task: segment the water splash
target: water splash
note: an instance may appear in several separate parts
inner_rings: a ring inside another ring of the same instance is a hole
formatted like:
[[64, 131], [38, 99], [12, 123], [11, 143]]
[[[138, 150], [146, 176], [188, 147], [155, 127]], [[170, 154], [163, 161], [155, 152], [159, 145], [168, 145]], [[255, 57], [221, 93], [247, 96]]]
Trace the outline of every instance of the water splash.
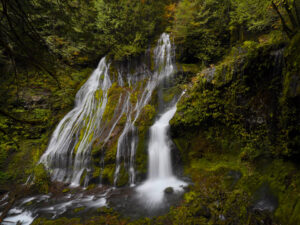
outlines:
[[169, 122], [172, 119], [176, 112], [176, 104], [171, 107], [172, 108], [166, 110], [150, 129], [150, 137], [148, 149], [149, 161], [148, 178], [145, 183], [138, 187], [137, 190], [139, 194], [141, 199], [143, 199], [150, 208], [158, 205], [163, 200], [164, 196], [164, 192], [166, 188], [170, 187], [176, 192], [182, 191], [184, 186], [186, 186], [186, 183], [180, 180], [175, 177], [172, 171], [171, 152], [170, 142], [171, 142], [168, 136]]

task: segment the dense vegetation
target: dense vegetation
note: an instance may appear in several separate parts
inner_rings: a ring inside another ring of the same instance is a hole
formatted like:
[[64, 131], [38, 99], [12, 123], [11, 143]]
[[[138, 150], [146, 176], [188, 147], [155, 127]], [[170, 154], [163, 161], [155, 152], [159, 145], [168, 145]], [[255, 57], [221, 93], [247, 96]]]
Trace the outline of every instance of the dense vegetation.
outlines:
[[[297, 163], [300, 153], [300, 0], [112, 0], [72, 1], [50, 0], [1, 0], [0, 7], [0, 175], [0, 191], [4, 193], [14, 184], [23, 184], [32, 171], [37, 175], [33, 191], [48, 192], [50, 184], [47, 174], [41, 166], [36, 167], [36, 163], [45, 149], [55, 125], [72, 106], [75, 93], [101, 57], [107, 55], [110, 61], [130, 61], [151, 48], [159, 35], [165, 31], [170, 32], [176, 44], [176, 56], [178, 63], [178, 86], [188, 91], [178, 105], [178, 111], [172, 121], [172, 136], [184, 164], [185, 175], [192, 178], [194, 185], [185, 195], [181, 205], [174, 208], [165, 216], [132, 222], [107, 209], [99, 212], [99, 217], [85, 220], [85, 224], [122, 224], [126, 223], [141, 224], [296, 224], [300, 222], [300, 200], [299, 196], [300, 172]], [[260, 190], [264, 190], [277, 200], [275, 210], [255, 210], [255, 205], [260, 197]], [[144, 113], [149, 115], [137, 122], [142, 124], [141, 136], [145, 136], [145, 127], [149, 127], [155, 111], [149, 104]], [[47, 224], [81, 224], [81, 219], [62, 219], [47, 222]], [[114, 92], [119, 91], [114, 85], [110, 92], [110, 100], [113, 105]], [[137, 159], [140, 167], [145, 168], [145, 158]], [[108, 157], [113, 167], [115, 155], [113, 151]], [[34, 224], [45, 224], [44, 219], [38, 219]]]

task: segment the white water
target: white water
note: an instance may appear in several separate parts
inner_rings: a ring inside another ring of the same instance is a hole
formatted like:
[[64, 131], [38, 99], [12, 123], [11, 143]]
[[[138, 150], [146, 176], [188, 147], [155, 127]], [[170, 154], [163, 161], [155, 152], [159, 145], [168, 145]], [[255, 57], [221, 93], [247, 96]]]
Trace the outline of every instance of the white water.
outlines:
[[[93, 137], [98, 132], [101, 127], [101, 121], [107, 102], [107, 94], [108, 90], [111, 86], [111, 81], [108, 73], [109, 65], [107, 65], [105, 58], [103, 58], [96, 69], [85, 84], [81, 87], [76, 96], [74, 109], [67, 114], [61, 121], [55, 130], [51, 138], [51, 140], [46, 151], [40, 159], [40, 163], [43, 163], [51, 173], [53, 179], [61, 182], [72, 183], [72, 185], [77, 186], [80, 184], [80, 179], [85, 170], [90, 171], [90, 153]], [[95, 92], [102, 90], [102, 96], [98, 93]]]
[[[57, 218], [62, 215], [68, 211], [73, 211], [76, 209], [84, 207], [86, 211], [93, 209], [99, 208], [103, 207], [107, 205], [106, 198], [105, 199], [107, 192], [103, 194], [94, 195], [72, 194], [68, 194], [56, 199], [51, 200], [50, 195], [39, 195], [34, 197], [26, 198], [17, 203], [19, 204], [14, 208], [10, 209], [7, 216], [4, 220], [2, 224], [6, 225], [17, 224], [28, 225], [32, 223], [40, 214], [46, 214], [50, 215], [53, 219]], [[32, 201], [32, 204], [28, 205], [26, 204]]]
[[34, 220], [35, 219], [30, 212], [24, 211], [23, 213], [21, 210], [13, 209], [10, 211], [12, 215], [9, 216], [5, 218], [5, 220], [1, 223], [4, 225], [19, 224], [17, 223], [24, 225], [30, 225]]
[[[116, 168], [114, 176], [114, 184], [116, 186], [121, 166], [121, 158], [125, 156], [129, 161], [124, 163], [129, 169], [129, 182], [132, 187], [135, 183], [135, 169], [134, 165], [135, 161], [135, 155], [138, 142], [138, 139], [136, 127], [134, 125], [140, 115], [141, 111], [151, 99], [153, 91], [159, 85], [160, 81], [170, 76], [175, 71], [175, 67], [173, 63], [174, 57], [172, 46], [169, 35], [165, 33], [161, 35], [161, 36], [154, 51], [155, 69], [153, 73], [150, 77], [143, 91], [141, 97], [137, 101], [135, 107], [127, 106], [127, 115], [130, 115], [134, 112], [134, 117], [128, 116], [125, 127], [118, 141], [117, 154], [116, 164]], [[131, 79], [128, 79], [130, 84]], [[123, 83], [123, 81], [119, 83]]]
[[[71, 184], [73, 186], [79, 186], [84, 173], [85, 175], [84, 186], [87, 186], [92, 172], [91, 150], [95, 140], [102, 141], [102, 146], [108, 143], [115, 128], [124, 114], [127, 116], [125, 125], [118, 139], [116, 159], [116, 166], [114, 176], [114, 183], [116, 186], [118, 179], [121, 166], [129, 173], [129, 184], [135, 185], [135, 157], [138, 140], [137, 130], [135, 124], [139, 117], [143, 108], [148, 104], [151, 99], [153, 92], [160, 82], [162, 80], [171, 75], [175, 71], [174, 57], [174, 53], [169, 35], [164, 33], [158, 41], [157, 46], [154, 50], [154, 57], [155, 67], [153, 72], [146, 65], [142, 63], [135, 68], [133, 74], [129, 72], [128, 68], [116, 68], [118, 71], [114, 80], [113, 75], [109, 73], [110, 64], [106, 62], [105, 57], [101, 60], [97, 68], [92, 74], [85, 84], [81, 87], [76, 96], [74, 109], [67, 114], [56, 127], [46, 151], [42, 156], [39, 162], [44, 164], [46, 168], [51, 174], [52, 180]], [[112, 119], [113, 123], [109, 124], [102, 119], [108, 100], [108, 92], [111, 87], [113, 82], [116, 82], [120, 88], [126, 85], [130, 86], [123, 88], [127, 91], [121, 93]], [[136, 103], [130, 101], [131, 96], [134, 92], [139, 93], [136, 97]], [[101, 159], [101, 164], [104, 169], [104, 162], [105, 150]]]
[[[143, 184], [137, 187], [137, 191], [141, 200], [147, 204], [149, 208], [155, 207], [161, 203], [164, 199], [165, 189], [172, 186], [174, 192], [181, 192], [186, 183], [180, 180], [175, 177], [172, 170], [171, 153], [170, 143], [171, 141], [168, 136], [169, 124], [170, 121], [176, 112], [176, 102], [172, 107], [166, 110], [154, 124], [150, 129], [150, 136], [148, 150], [148, 154], [149, 158], [148, 163], [148, 178]], [[166, 43], [166, 47], [156, 52], [156, 62], [160, 67], [160, 72], [166, 76], [160, 76], [162, 79], [167, 78], [174, 72], [175, 65], [172, 59], [172, 48], [169, 37], [165, 37], [167, 41], [163, 41]], [[162, 62], [167, 63], [162, 67]]]
[[171, 187], [173, 188], [174, 192], [178, 192], [182, 191], [186, 183], [180, 180], [175, 177], [172, 171], [170, 140], [167, 133], [169, 128], [169, 123], [172, 118], [176, 112], [176, 104], [173, 106], [164, 113], [161, 116], [154, 124], [150, 129], [150, 137], [148, 150], [149, 160], [149, 166], [148, 178], [145, 183], [138, 187], [137, 189], [140, 196], [146, 203], [150, 207], [154, 207], [163, 201], [164, 197], [164, 192], [166, 188]]
[[162, 115], [159, 120], [157, 120], [150, 130], [150, 137], [148, 155], [149, 153], [149, 180], [158, 179], [164, 179], [173, 176], [170, 152], [169, 139], [168, 141], [167, 131], [169, 127], [169, 122], [175, 114], [176, 110], [176, 106], [174, 106]]
[[[114, 179], [114, 183], [117, 184], [119, 173], [122, 166], [126, 169], [129, 175], [129, 185], [135, 185], [135, 155], [138, 142], [138, 132], [135, 125], [143, 109], [151, 101], [152, 94], [159, 84], [168, 80], [175, 71], [174, 52], [169, 35], [163, 34], [159, 40], [154, 51], [154, 57], [155, 67], [153, 72], [143, 64], [137, 67], [134, 74], [120, 68], [115, 79], [109, 73], [110, 64], [103, 58], [96, 69], [87, 81], [76, 94], [75, 107], [63, 118], [54, 131], [47, 149], [40, 159], [40, 163], [43, 163], [50, 173], [53, 180], [68, 183], [74, 186], [78, 186], [83, 175], [92, 171], [91, 149], [95, 139], [101, 137], [104, 146], [110, 139], [123, 115], [127, 115], [126, 122], [120, 135], [118, 141]], [[137, 187], [140, 197], [145, 201], [147, 206], [153, 207], [162, 202], [164, 198], [164, 190], [168, 187], [172, 187], [175, 192], [180, 192], [185, 184], [174, 176], [172, 169], [170, 142], [167, 134], [169, 127], [169, 123], [176, 111], [176, 104], [166, 110], [150, 129], [149, 152], [149, 165], [148, 178], [145, 183]], [[106, 206], [108, 197], [105, 195], [74, 195], [68, 194], [58, 199], [50, 200], [50, 196], [44, 196], [29, 198], [18, 204], [9, 212], [4, 224], [13, 224], [20, 220], [24, 224], [29, 224], [42, 213], [47, 213], [56, 218], [67, 212], [79, 207], [98, 208]], [[108, 92], [114, 82], [125, 89], [120, 96], [114, 112], [112, 121], [109, 125], [102, 119], [108, 100]], [[131, 93], [139, 92], [135, 103], [130, 101]], [[26, 202], [33, 201], [36, 207], [26, 206]], [[86, 175], [84, 182], [87, 186], [89, 177]]]

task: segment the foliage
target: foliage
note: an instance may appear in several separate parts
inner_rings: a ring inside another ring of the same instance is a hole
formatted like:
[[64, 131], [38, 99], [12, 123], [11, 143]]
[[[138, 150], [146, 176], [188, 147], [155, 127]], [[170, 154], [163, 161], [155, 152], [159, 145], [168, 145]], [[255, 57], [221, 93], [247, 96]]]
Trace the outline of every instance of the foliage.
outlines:
[[276, 18], [275, 12], [270, 8], [270, 1], [262, 0], [252, 0], [248, 1], [244, 0], [241, 1], [235, 0], [232, 1], [234, 9], [231, 13], [231, 26], [235, 26], [236, 23], [236, 25], [245, 27], [246, 30], [253, 31], [262, 31], [268, 29], [273, 25]]
[[148, 47], [149, 40], [163, 31], [165, 14], [167, 13], [167, 5], [172, 2], [168, 0], [161, 0], [153, 2], [149, 0], [145, 1], [136, 0], [134, 1], [123, 1], [119, 0], [109, 1], [105, 0], [79, 1], [64, 1], [42, 0], [37, 1], [33, 0], [26, 1], [10, 0], [2, 0], [0, 6], [1, 27], [0, 58], [0, 64], [6, 68], [5, 73], [17, 75], [19, 69], [28, 68], [34, 68], [38, 70], [42, 70], [50, 75], [58, 82], [56, 71], [57, 67], [62, 66], [75, 66], [94, 65], [99, 58], [109, 53], [113, 58], [120, 59], [141, 53], [144, 49]]
[[79, 64], [83, 62], [87, 54], [94, 53], [98, 50], [97, 46], [90, 48], [88, 44], [92, 44], [91, 40], [95, 40], [95, 38], [92, 25], [95, 17], [92, 3], [75, 1], [71, 2], [46, 0], [34, 1], [20, 1], [16, 0], [10, 1], [5, 0], [1, 1], [0, 12], [2, 18], [0, 22], [1, 30], [1, 41], [0, 45], [2, 62], [3, 74], [15, 75], [17, 80], [18, 71], [23, 69], [42, 71], [53, 77], [58, 83], [57, 67], [66, 64], [70, 65], [75, 63]]
[[[273, 221], [279, 224], [296, 224], [299, 220], [299, 170], [293, 163], [284, 161], [279, 158], [294, 160], [299, 158], [299, 70], [299, 0], [182, 0], [178, 1], [164, 0], [102, 0], [82, 1], [30, 0], [26, 1], [2, 0], [0, 6], [0, 71], [1, 91], [0, 106], [0, 184], [24, 183], [24, 179], [33, 172], [36, 190], [42, 193], [48, 193], [50, 182], [49, 177], [42, 165], [35, 166], [46, 145], [55, 124], [72, 106], [75, 92], [91, 70], [87, 69], [73, 72], [79, 68], [94, 65], [100, 57], [109, 54], [109, 59], [121, 61], [125, 59], [129, 61], [151, 46], [153, 40], [166, 29], [171, 31], [176, 43], [178, 59], [182, 62], [184, 88], [189, 89], [178, 105], [178, 112], [171, 122], [174, 141], [179, 150], [185, 166], [185, 172], [195, 183], [185, 195], [182, 203], [163, 216], [132, 221], [123, 219], [112, 211], [101, 211], [97, 217], [84, 220], [63, 218], [50, 221], [39, 218], [33, 224], [246, 224], [267, 224]], [[127, 115], [123, 115], [106, 146], [100, 141], [99, 146], [93, 146], [92, 155], [94, 165], [93, 182], [101, 177], [104, 184], [113, 185], [118, 137]], [[141, 111], [141, 116], [136, 122], [139, 138], [136, 155], [137, 181], [144, 179], [147, 171], [147, 130], [152, 123], [156, 112], [156, 103], [152, 102]], [[265, 182], [277, 198], [279, 205], [274, 213], [252, 211], [255, 193]], [[121, 88], [114, 83], [108, 93], [108, 103], [103, 118], [111, 122], [120, 95], [127, 87]], [[129, 182], [126, 166], [122, 164], [117, 186], [124, 186]], [[163, 93], [163, 100], [168, 103], [181, 89], [174, 87]], [[142, 88], [130, 95], [130, 101], [135, 104]], [[99, 100], [103, 93], [99, 91], [95, 97]], [[104, 153], [104, 169], [100, 160]], [[59, 89], [56, 84], [64, 84]], [[238, 174], [237, 179], [231, 174]], [[67, 193], [69, 188], [61, 191]]]
[[136, 55], [144, 51], [148, 44], [150, 39], [157, 34], [156, 32], [161, 29], [162, 20], [165, 12], [166, 3], [167, 1], [161, 0], [153, 2], [148, 0], [143, 1], [137, 0], [129, 0], [121, 1], [115, 0], [113, 1], [102, 0], [96, 1], [97, 15], [97, 26], [103, 33], [102, 37], [105, 44], [111, 49], [111, 53], [114, 57], [117, 60], [134, 55]]
[[185, 63], [198, 63], [208, 65], [217, 61], [225, 54], [227, 49], [232, 45], [236, 45], [238, 42], [248, 40], [258, 40], [264, 34], [268, 34], [274, 31], [284, 31], [284, 34], [291, 38], [296, 34], [300, 26], [300, 3], [296, 1], [290, 0], [234, 0], [218, 1], [220, 0], [191, 0], [193, 1], [182, 0], [176, 5], [172, 29], [178, 49], [177, 53], [179, 60]]
[[206, 65], [216, 60], [224, 53], [224, 49], [229, 41], [229, 31], [226, 25], [229, 21], [229, 13], [228, 9], [231, 3], [227, 0], [226, 1], [212, 0], [207, 1], [199, 0], [190, 1], [184, 0], [179, 2], [175, 12], [174, 28], [173, 28], [175, 39], [179, 49], [180, 60], [184, 62], [199, 62], [206, 64]]
[[[223, 138], [224, 133], [228, 128], [232, 132], [241, 146], [241, 158], [245, 160], [251, 161], [263, 155], [281, 155], [298, 154], [297, 145], [297, 139], [290, 137], [283, 138], [282, 133], [286, 128], [282, 127], [282, 122], [285, 117], [281, 117], [280, 113], [287, 112], [296, 112], [292, 105], [287, 109], [281, 108], [280, 103], [278, 100], [282, 91], [281, 77], [283, 70], [283, 54], [282, 50], [274, 53], [271, 46], [257, 46], [252, 43], [244, 44], [245, 54], [233, 60], [227, 59], [219, 65], [214, 68], [202, 71], [197, 77], [193, 86], [182, 99], [178, 106], [178, 111], [171, 122], [175, 136], [180, 136], [180, 130], [188, 130], [199, 129], [206, 132], [207, 138], [218, 141], [218, 137]], [[290, 124], [290, 128], [295, 135], [296, 130]], [[290, 143], [288, 149], [284, 143]]]
[[299, 6], [296, 0], [260, 0], [262, 1], [254, 0], [245, 0], [239, 1], [233, 0], [233, 5], [235, 9], [231, 14], [231, 25], [233, 26], [238, 25], [249, 31], [260, 31], [269, 30], [278, 27], [279, 19], [283, 30], [288, 36], [292, 36], [296, 29], [298, 29], [300, 25], [299, 14]]

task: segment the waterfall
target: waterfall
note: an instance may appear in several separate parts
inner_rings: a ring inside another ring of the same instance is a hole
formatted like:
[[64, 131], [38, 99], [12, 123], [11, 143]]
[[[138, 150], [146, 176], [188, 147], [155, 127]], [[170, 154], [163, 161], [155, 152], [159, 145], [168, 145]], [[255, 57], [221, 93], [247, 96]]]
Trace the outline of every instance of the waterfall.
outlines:
[[[76, 95], [74, 108], [60, 121], [53, 133], [45, 153], [41, 157], [38, 163], [42, 163], [50, 174], [53, 181], [63, 182], [72, 186], [88, 186], [90, 181], [96, 183], [98, 177], [101, 183], [101, 173], [105, 175], [105, 169], [109, 168], [109, 182], [117, 186], [121, 171], [128, 174], [128, 184], [134, 187], [136, 178], [135, 162], [139, 133], [139, 118], [143, 113], [144, 107], [148, 105], [155, 89], [158, 89], [158, 99], [161, 100], [163, 89], [168, 86], [176, 69], [174, 57], [175, 53], [168, 34], [163, 33], [158, 41], [153, 53], [153, 61], [154, 68], [150, 69], [145, 60], [124, 63], [115, 65], [108, 62], [104, 56], [89, 78], [79, 90]], [[150, 136], [148, 150], [149, 158], [148, 179], [142, 184], [134, 188], [130, 188], [131, 196], [126, 193], [120, 195], [120, 190], [108, 187], [95, 187], [94, 192], [88, 193], [82, 189], [59, 196], [50, 194], [33, 196], [15, 201], [14, 207], [9, 211], [4, 224], [14, 223], [20, 220], [25, 224], [30, 224], [35, 218], [45, 216], [55, 218], [75, 213], [77, 208], [82, 208], [89, 214], [91, 210], [102, 207], [108, 203], [123, 207], [126, 201], [125, 207], [140, 212], [147, 210], [152, 206], [156, 209], [164, 198], [164, 190], [168, 187], [172, 187], [176, 193], [180, 191], [185, 183], [177, 179], [172, 172], [170, 140], [168, 136], [169, 123], [176, 111], [176, 102], [166, 103], [161, 101], [158, 110], [161, 114], [150, 129]], [[116, 156], [115, 167], [111, 169], [112, 163], [114, 152]], [[116, 196], [123, 204], [113, 203]], [[143, 201], [136, 201], [139, 196]], [[177, 199], [174, 194], [171, 199]], [[109, 120], [106, 113], [110, 114]], [[107, 155], [109, 160], [104, 160]], [[0, 204], [5, 205], [0, 199]], [[167, 208], [170, 204], [164, 204]], [[117, 195], [113, 194], [114, 190]]]
[[176, 110], [176, 105], [175, 105], [161, 116], [150, 129], [150, 138], [148, 150], [149, 158], [149, 173], [148, 177], [149, 180], [162, 179], [168, 178], [173, 176], [172, 169], [170, 153], [170, 148], [167, 133], [169, 126], [169, 122], [175, 114]]
[[155, 69], [146, 86], [140, 98], [137, 102], [136, 106], [133, 108], [128, 107], [127, 115], [131, 115], [133, 111], [136, 114], [133, 118], [127, 117], [126, 125], [118, 141], [116, 168], [114, 178], [114, 185], [116, 185], [121, 165], [121, 158], [127, 155], [127, 157], [129, 160], [129, 177], [130, 185], [133, 186], [135, 182], [135, 170], [134, 168], [135, 154], [138, 140], [136, 128], [135, 128], [134, 124], [139, 117], [140, 113], [143, 108], [150, 100], [153, 92], [160, 82], [162, 80], [168, 77], [173, 73], [175, 69], [174, 62], [174, 57], [172, 45], [168, 34], [164, 33], [161, 36], [154, 51]]
[[172, 168], [171, 157], [170, 140], [168, 136], [169, 122], [173, 117], [176, 112], [176, 102], [171, 108], [167, 109], [153, 125], [150, 129], [150, 137], [148, 149], [149, 158], [148, 167], [148, 177], [146, 181], [141, 185], [137, 189], [141, 199], [147, 203], [149, 208], [154, 207], [160, 204], [164, 197], [164, 192], [166, 188], [171, 187], [175, 191], [181, 191], [183, 187], [186, 183], [178, 179], [173, 175]]
[[[114, 175], [114, 184], [117, 184], [121, 167], [123, 166], [128, 173], [129, 177], [129, 184], [135, 185], [135, 157], [138, 140], [138, 133], [135, 124], [140, 115], [142, 110], [151, 100], [152, 94], [162, 80], [171, 75], [175, 71], [174, 56], [174, 50], [171, 43], [169, 35], [163, 33], [157, 43], [157, 45], [153, 52], [154, 58], [154, 68], [152, 71], [145, 63], [141, 63], [134, 68], [134, 72], [131, 72], [129, 63], [125, 69], [121, 66], [115, 68], [118, 74], [109, 74], [111, 64], [106, 61], [105, 57], [99, 62], [98, 66], [87, 81], [80, 89], [76, 95], [75, 102], [75, 106], [60, 122], [52, 135], [47, 149], [40, 159], [39, 163], [43, 163], [51, 175], [52, 180], [67, 183], [69, 183], [74, 186], [78, 186], [84, 183], [84, 187], [88, 185], [90, 177], [93, 171], [91, 151], [96, 140], [102, 143], [102, 146], [109, 142], [111, 136], [123, 115], [126, 115], [126, 121], [117, 143], [116, 164]], [[119, 95], [119, 100], [114, 112], [112, 123], [108, 123], [103, 117], [108, 101], [108, 94], [114, 83], [124, 91]], [[130, 100], [131, 96], [134, 92], [139, 93], [136, 97], [135, 103]], [[101, 164], [103, 168], [105, 167], [104, 162], [105, 151], [103, 149], [102, 154]]]
[[[40, 160], [50, 172], [53, 180], [62, 182], [71, 183], [76, 186], [80, 184], [80, 179], [84, 171], [91, 171], [90, 152], [92, 145], [92, 141], [95, 134], [100, 132], [101, 126], [101, 121], [107, 102], [107, 93], [112, 84], [108, 72], [109, 66], [106, 62], [105, 58], [103, 58], [96, 69], [84, 85], [80, 89], [76, 95], [74, 109], [67, 114], [60, 122], [56, 128], [52, 136], [46, 152], [42, 156]], [[100, 94], [99, 90], [103, 90]]]
[[[172, 170], [170, 138], [168, 137], [169, 123], [175, 114], [177, 102], [180, 98], [170, 107], [163, 102], [162, 105], [162, 113], [150, 129], [150, 137], [148, 147], [148, 154], [149, 158], [148, 163], [148, 178], [143, 184], [137, 187], [137, 191], [140, 196], [140, 199], [147, 204], [149, 208], [158, 206], [164, 199], [164, 192], [166, 188], [170, 187], [176, 192], [182, 191], [182, 189], [186, 184], [186, 183], [176, 178], [173, 174]], [[160, 65], [160, 72], [165, 75], [159, 77], [165, 82], [161, 86], [167, 85], [171, 74], [174, 72], [175, 65], [172, 56], [172, 49], [169, 42], [165, 50], [156, 52], [156, 60], [157, 65]], [[166, 64], [161, 66], [164, 59]], [[166, 58], [163, 57], [167, 54]], [[159, 96], [160, 99], [162, 96]]]

